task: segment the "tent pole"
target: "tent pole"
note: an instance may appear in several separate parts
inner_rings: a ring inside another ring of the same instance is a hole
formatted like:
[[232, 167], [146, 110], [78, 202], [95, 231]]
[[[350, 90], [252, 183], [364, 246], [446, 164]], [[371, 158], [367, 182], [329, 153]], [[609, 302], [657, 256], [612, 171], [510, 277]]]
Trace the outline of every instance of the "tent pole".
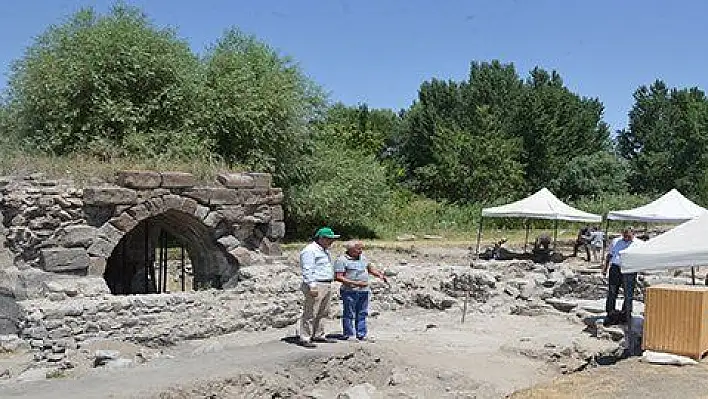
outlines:
[[555, 252], [556, 247], [557, 237], [558, 223], [558, 219], [555, 219], [554, 224], [554, 235], [553, 248]]
[[609, 218], [606, 218], [605, 223], [605, 233], [603, 239], [602, 256], [600, 262], [601, 266], [605, 261], [606, 250], [606, 246], [605, 241], [609, 239], [608, 235], [609, 227]]
[[524, 246], [524, 253], [526, 253], [527, 249], [528, 240], [529, 236], [530, 220], [528, 219], [526, 219], [526, 230]]
[[480, 220], [478, 230], [476, 248], [476, 254], [475, 258], [478, 259], [479, 259], [480, 242], [481, 238], [481, 234], [483, 226], [483, 216], [480, 215]]

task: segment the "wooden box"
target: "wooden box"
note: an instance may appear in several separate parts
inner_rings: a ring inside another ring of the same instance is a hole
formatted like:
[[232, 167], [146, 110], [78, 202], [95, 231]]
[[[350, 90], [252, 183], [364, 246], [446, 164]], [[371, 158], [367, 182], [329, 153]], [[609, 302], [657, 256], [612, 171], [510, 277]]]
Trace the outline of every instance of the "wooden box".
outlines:
[[647, 288], [645, 294], [645, 304], [643, 336], [643, 349], [686, 356], [699, 360], [708, 350], [708, 286], [657, 285]]

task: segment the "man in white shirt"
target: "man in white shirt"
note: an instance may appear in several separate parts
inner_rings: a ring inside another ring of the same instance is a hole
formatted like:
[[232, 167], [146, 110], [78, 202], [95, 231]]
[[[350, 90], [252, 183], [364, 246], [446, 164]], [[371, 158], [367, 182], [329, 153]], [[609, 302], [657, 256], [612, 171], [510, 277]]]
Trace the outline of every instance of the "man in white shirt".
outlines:
[[316, 233], [313, 241], [300, 252], [300, 264], [302, 271], [303, 282], [301, 288], [304, 295], [304, 308], [300, 325], [300, 345], [307, 348], [316, 348], [315, 342], [321, 342], [332, 343], [337, 341], [325, 337], [322, 320], [329, 316], [329, 311], [331, 296], [331, 285], [334, 278], [334, 272], [329, 250], [334, 240], [340, 238], [328, 227], [322, 227]]
[[[607, 314], [605, 325], [618, 324], [631, 321], [633, 294], [637, 273], [627, 273], [623, 274], [621, 271], [621, 256], [620, 251], [630, 247], [633, 242], [633, 229], [627, 228], [622, 231], [622, 237], [615, 238], [612, 243], [602, 270], [603, 277], [609, 269], [608, 288], [608, 295], [606, 301], [606, 310]], [[619, 291], [620, 285], [623, 289], [624, 299], [621, 313], [618, 314], [616, 308], [616, 301]]]

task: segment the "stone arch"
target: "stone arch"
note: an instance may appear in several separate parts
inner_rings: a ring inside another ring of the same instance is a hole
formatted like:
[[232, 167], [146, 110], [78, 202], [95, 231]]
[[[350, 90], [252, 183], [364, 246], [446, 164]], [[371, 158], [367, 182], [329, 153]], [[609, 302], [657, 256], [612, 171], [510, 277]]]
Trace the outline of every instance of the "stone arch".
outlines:
[[[134, 281], [136, 273], [146, 273], [148, 264], [155, 261], [154, 255], [160, 230], [166, 232], [175, 238], [186, 250], [192, 265], [195, 285], [217, 288], [232, 284], [231, 280], [238, 275], [238, 259], [228, 250], [233, 250], [239, 243], [217, 239], [224, 234], [225, 226], [221, 225], [218, 213], [198, 204], [195, 200], [175, 195], [167, 195], [162, 197], [157, 197], [123, 210], [119, 215], [108, 220], [99, 230], [99, 241], [91, 247], [104, 246], [99, 256], [106, 263], [104, 277], [112, 293], [145, 293], [154, 292], [144, 284], [138, 289], [133, 282], [128, 289], [125, 284], [129, 280], [125, 273], [131, 273]], [[126, 245], [137, 255], [126, 264]], [[116, 281], [121, 281], [120, 289], [116, 288]], [[139, 267], [135, 265], [142, 258]]]

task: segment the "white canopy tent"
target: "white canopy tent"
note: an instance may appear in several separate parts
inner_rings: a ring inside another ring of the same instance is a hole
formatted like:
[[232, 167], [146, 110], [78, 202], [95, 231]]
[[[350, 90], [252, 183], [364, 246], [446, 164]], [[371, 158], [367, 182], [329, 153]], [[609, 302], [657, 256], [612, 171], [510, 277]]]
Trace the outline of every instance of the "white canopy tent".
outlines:
[[[555, 229], [557, 232], [557, 224], [558, 220], [577, 222], [599, 223], [603, 220], [601, 216], [585, 212], [572, 207], [566, 204], [560, 200], [545, 187], [530, 196], [520, 200], [501, 206], [482, 209], [477, 240], [476, 253], [479, 254], [479, 248], [484, 217], [509, 217], [531, 219], [543, 219], [556, 221], [556, 225]], [[526, 239], [528, 240], [528, 225], [527, 223]], [[556, 234], [554, 231], [554, 242]]]
[[706, 237], [708, 233], [708, 212], [704, 212], [699, 216], [682, 224], [663, 234], [644, 242], [639, 241], [620, 253], [621, 257], [621, 268], [623, 273], [629, 273], [654, 270], [708, 265], [708, 241]]
[[607, 220], [617, 220], [661, 223], [681, 223], [692, 219], [704, 213], [706, 209], [699, 206], [688, 199], [684, 196], [676, 189], [672, 189], [661, 197], [645, 205], [633, 209], [614, 211], [609, 212], [607, 216]]
[[[688, 199], [684, 196], [676, 189], [672, 189], [661, 197], [645, 205], [633, 209], [614, 211], [608, 212], [606, 220], [605, 233], [606, 238], [609, 231], [609, 220], [630, 221], [634, 221], [648, 223], [682, 223], [692, 219], [706, 212], [705, 208], [699, 206]], [[603, 249], [603, 260], [604, 258], [604, 247]]]

